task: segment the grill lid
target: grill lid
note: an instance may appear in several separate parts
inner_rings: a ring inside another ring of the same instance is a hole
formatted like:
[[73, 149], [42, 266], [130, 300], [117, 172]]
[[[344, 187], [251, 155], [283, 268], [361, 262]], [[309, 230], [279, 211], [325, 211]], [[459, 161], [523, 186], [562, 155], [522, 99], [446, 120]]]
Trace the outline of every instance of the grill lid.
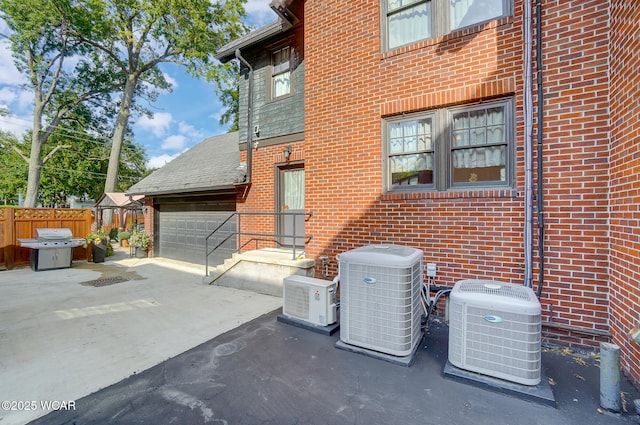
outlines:
[[67, 240], [72, 238], [72, 231], [68, 228], [37, 228], [35, 229], [37, 240]]

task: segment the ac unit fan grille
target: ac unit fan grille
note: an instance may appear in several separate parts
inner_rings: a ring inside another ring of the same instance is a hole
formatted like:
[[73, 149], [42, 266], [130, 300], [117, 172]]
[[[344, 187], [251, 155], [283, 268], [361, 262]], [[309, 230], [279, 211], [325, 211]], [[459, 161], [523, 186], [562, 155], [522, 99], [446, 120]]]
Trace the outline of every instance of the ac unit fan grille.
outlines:
[[309, 290], [307, 286], [291, 283], [287, 283], [286, 292], [286, 299], [283, 308], [285, 314], [299, 319], [308, 320], [309, 312]]
[[449, 358], [452, 363], [462, 368], [508, 380], [531, 385], [539, 382], [541, 363], [540, 337], [541, 324], [539, 315], [529, 315], [503, 311], [499, 313], [502, 321], [498, 323], [487, 321], [486, 317], [497, 315], [495, 310], [456, 303], [451, 303], [450, 323]]
[[505, 297], [522, 300], [529, 301], [531, 300], [531, 295], [529, 291], [527, 291], [525, 287], [513, 285], [497, 285], [494, 281], [474, 280], [469, 280], [465, 281], [461, 281], [458, 285], [458, 290], [463, 293], [484, 294]]
[[[419, 290], [422, 277], [421, 263], [417, 262], [410, 267], [393, 268], [364, 264], [347, 263], [341, 266], [341, 274], [344, 278], [342, 288], [341, 339], [347, 343], [394, 355], [408, 355], [419, 340], [421, 330], [420, 326], [421, 310]], [[367, 284], [367, 279], [375, 277], [375, 282]]]

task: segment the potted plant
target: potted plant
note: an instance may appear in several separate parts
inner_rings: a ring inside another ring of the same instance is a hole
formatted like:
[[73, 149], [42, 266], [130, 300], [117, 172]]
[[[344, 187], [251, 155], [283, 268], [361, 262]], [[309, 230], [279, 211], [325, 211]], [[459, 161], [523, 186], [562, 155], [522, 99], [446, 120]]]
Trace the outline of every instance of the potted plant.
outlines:
[[118, 240], [120, 241], [120, 245], [123, 247], [129, 247], [129, 240], [131, 235], [130, 232], [126, 231], [123, 231], [118, 233]]
[[143, 231], [136, 229], [134, 229], [131, 233], [129, 241], [130, 246], [136, 248], [135, 252], [135, 256], [139, 258], [143, 258], [147, 256], [147, 252], [150, 244], [150, 236]]
[[100, 230], [91, 233], [86, 236], [85, 239], [87, 243], [91, 248], [92, 256], [94, 263], [99, 263], [104, 262], [106, 256], [109, 243], [109, 235], [104, 232]]

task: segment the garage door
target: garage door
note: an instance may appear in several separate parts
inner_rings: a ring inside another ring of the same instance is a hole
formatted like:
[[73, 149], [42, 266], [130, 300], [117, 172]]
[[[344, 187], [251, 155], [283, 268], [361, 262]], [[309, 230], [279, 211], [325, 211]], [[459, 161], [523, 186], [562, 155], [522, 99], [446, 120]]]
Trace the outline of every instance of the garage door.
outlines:
[[[234, 211], [200, 211], [194, 206], [185, 205], [179, 206], [175, 205], [170, 207], [166, 206], [160, 206], [158, 225], [158, 240], [159, 252], [156, 254], [162, 257], [199, 264], [205, 264], [205, 238], [231, 215]], [[236, 247], [236, 238], [232, 234], [235, 229], [235, 217], [233, 217], [223, 225], [222, 231], [209, 241], [209, 251], [227, 236], [232, 235], [223, 245], [210, 255], [208, 260], [210, 266], [221, 264], [225, 258], [229, 258]]]

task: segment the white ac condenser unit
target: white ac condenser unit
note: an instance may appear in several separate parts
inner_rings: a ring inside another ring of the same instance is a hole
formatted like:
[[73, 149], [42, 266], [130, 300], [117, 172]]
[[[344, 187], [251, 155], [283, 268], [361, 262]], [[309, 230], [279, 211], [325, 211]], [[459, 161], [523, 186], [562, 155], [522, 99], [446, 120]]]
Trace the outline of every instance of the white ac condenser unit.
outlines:
[[526, 385], [537, 385], [541, 379], [541, 306], [533, 290], [525, 286], [488, 280], [469, 279], [457, 282], [450, 294], [449, 315], [449, 361], [453, 366], [486, 375]]
[[327, 326], [337, 322], [336, 295], [336, 284], [330, 281], [305, 276], [293, 275], [283, 279], [283, 315], [292, 318], [320, 326]]
[[420, 341], [422, 334], [421, 323], [422, 307], [420, 297], [420, 289], [423, 279], [422, 261], [423, 251], [413, 248], [395, 245], [369, 245], [342, 253], [340, 257], [340, 297], [341, 301], [340, 328], [340, 339], [344, 343], [395, 356], [409, 356]]

